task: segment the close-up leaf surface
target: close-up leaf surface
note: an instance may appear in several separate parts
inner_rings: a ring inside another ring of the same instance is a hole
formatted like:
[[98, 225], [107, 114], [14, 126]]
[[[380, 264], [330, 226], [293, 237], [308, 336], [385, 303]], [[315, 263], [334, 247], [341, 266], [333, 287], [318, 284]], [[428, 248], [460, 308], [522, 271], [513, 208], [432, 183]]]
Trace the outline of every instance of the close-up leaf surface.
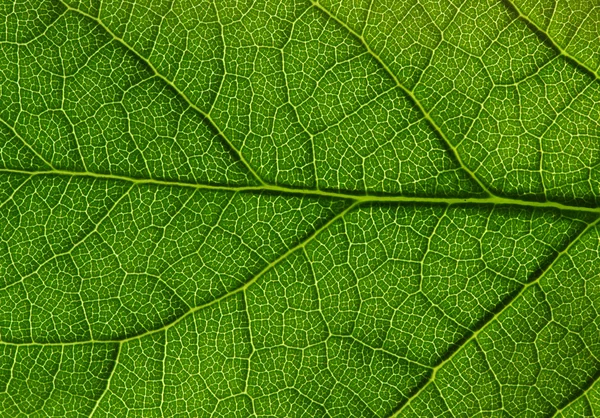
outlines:
[[317, 0], [0, 0], [0, 351], [0, 417], [600, 417], [600, 4], [595, 0]]

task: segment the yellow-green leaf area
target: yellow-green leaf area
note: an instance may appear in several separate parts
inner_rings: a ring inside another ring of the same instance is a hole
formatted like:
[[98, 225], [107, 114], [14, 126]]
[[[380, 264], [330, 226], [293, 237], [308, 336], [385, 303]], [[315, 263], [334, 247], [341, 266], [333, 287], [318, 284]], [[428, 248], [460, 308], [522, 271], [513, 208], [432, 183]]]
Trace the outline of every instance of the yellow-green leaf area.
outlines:
[[470, 1], [309, 0], [157, 0], [0, 0], [0, 361], [0, 417], [599, 417], [600, 409], [600, 6], [593, 1], [499, 0]]

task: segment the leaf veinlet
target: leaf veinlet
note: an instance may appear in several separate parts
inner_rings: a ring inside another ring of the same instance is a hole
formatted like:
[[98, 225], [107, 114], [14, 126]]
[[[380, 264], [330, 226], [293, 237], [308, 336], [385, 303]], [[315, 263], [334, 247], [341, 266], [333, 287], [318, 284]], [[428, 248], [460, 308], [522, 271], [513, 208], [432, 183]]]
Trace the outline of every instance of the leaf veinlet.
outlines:
[[[247, 4], [160, 2], [153, 4], [49, 0], [33, 4], [5, 4], [7, 29], [0, 41], [6, 64], [0, 71], [0, 98], [6, 105], [0, 115], [0, 209], [5, 230], [0, 238], [0, 414], [208, 416], [434, 416], [516, 415], [527, 409], [541, 416], [595, 415], [600, 400], [597, 303], [600, 231], [597, 146], [600, 88], [593, 54], [595, 7], [539, 4], [551, 12], [538, 16], [530, 4], [491, 0], [476, 4], [467, 2], [293, 1], [284, 4], [263, 0]], [[571, 26], [563, 20], [568, 7], [577, 7]]]
[[[525, 293], [528, 288], [535, 286], [538, 281], [543, 278], [544, 273], [553, 266], [549, 265], [547, 269], [539, 274], [535, 279], [529, 282], [515, 295], [497, 312], [493, 316], [490, 320], [483, 324], [482, 324], [480, 328], [476, 329], [462, 345], [463, 347], [469, 343], [476, 341], [479, 334], [484, 331], [489, 324], [498, 320], [506, 310], [510, 309], [512, 302]], [[401, 407], [398, 411], [392, 414], [391, 417], [395, 417], [402, 416], [402, 413], [408, 409], [412, 400], [417, 397], [430, 385], [435, 383], [435, 377], [438, 370], [443, 367], [445, 363], [450, 362], [453, 358], [462, 349], [460, 347], [447, 358], [434, 367], [431, 378], [412, 396]], [[569, 249], [576, 243], [579, 238], [589, 230], [593, 228], [598, 224], [598, 219], [588, 225], [569, 245], [558, 255], [555, 261], [563, 254], [567, 253]]]

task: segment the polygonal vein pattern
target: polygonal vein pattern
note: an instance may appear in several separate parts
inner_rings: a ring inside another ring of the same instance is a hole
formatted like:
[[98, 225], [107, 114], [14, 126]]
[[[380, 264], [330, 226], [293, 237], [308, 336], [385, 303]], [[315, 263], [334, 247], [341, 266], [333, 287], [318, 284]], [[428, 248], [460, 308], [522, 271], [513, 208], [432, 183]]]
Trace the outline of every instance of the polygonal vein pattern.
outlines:
[[592, 1], [500, 0], [470, 1], [310, 0], [159, 0], [0, 0], [0, 327], [0, 416], [163, 417], [509, 417], [600, 417], [600, 69], [600, 7]]

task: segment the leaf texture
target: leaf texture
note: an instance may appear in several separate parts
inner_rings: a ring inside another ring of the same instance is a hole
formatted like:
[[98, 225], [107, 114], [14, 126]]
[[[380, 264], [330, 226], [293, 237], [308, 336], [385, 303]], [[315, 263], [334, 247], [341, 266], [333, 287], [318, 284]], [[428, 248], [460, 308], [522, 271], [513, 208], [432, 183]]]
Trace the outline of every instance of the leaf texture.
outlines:
[[0, 0], [0, 258], [0, 416], [69, 417], [600, 417], [600, 5], [593, 1], [539, 0], [408, 0], [278, 1], [130, 0]]

